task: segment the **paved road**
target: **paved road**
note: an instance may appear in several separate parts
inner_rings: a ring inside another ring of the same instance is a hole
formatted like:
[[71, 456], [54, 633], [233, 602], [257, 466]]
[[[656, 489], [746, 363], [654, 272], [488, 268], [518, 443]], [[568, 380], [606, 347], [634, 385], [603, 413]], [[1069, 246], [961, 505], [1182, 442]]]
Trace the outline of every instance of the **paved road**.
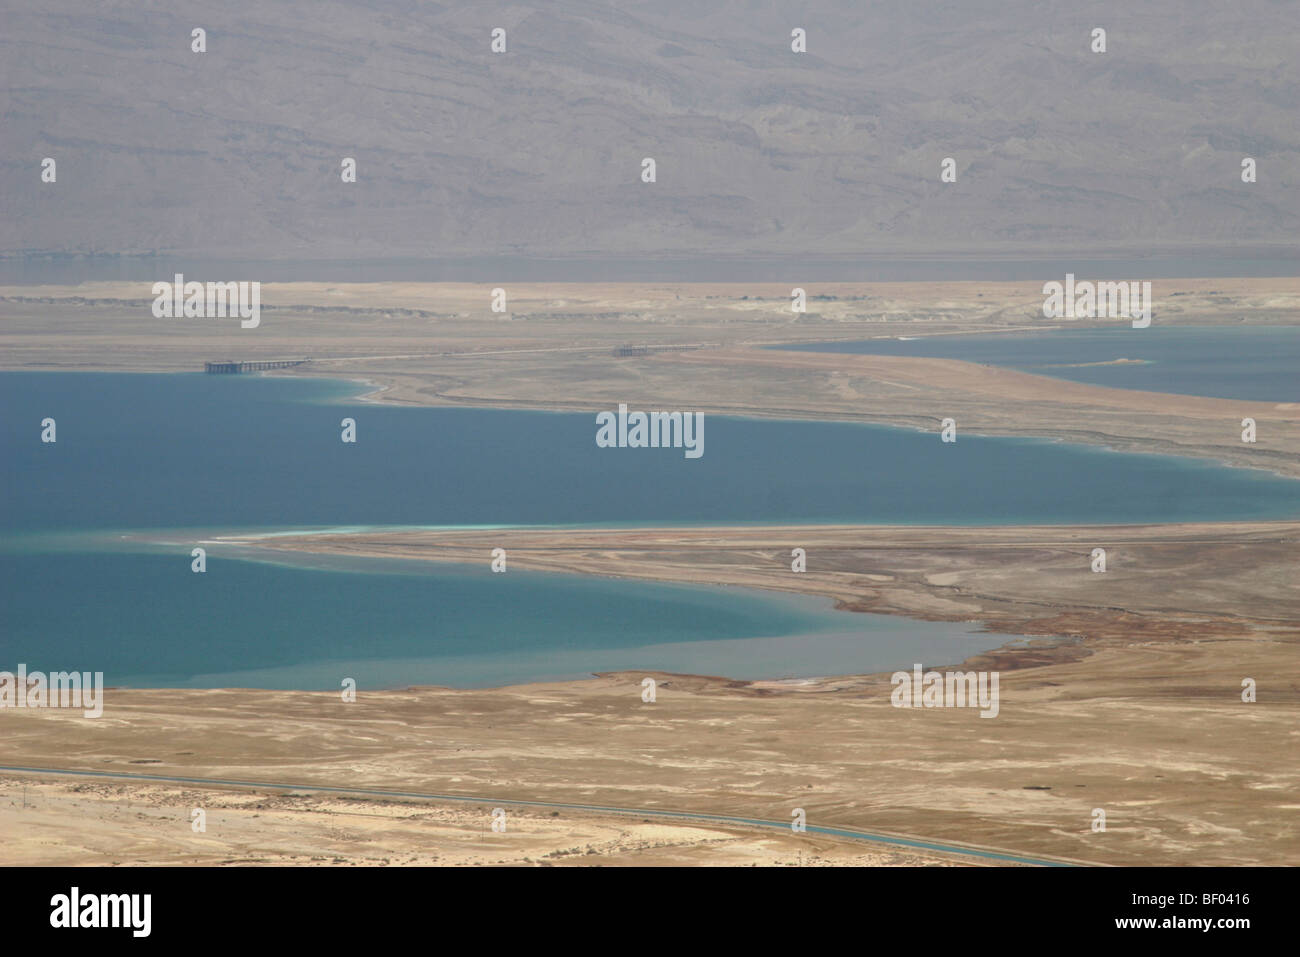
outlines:
[[[0, 772], [114, 779], [143, 782], [177, 783], [223, 787], [306, 792], [322, 792], [336, 794], [523, 807], [531, 807], [704, 822], [788, 831], [791, 823], [724, 815], [656, 809], [614, 807], [585, 804], [502, 799], [394, 790], [244, 781], [135, 773], [58, 769], [0, 765]], [[855, 829], [826, 827], [807, 824], [807, 833], [878, 843], [1008, 863], [1044, 866], [1068, 866], [1075, 862], [1020, 856], [982, 848], [876, 834]]]

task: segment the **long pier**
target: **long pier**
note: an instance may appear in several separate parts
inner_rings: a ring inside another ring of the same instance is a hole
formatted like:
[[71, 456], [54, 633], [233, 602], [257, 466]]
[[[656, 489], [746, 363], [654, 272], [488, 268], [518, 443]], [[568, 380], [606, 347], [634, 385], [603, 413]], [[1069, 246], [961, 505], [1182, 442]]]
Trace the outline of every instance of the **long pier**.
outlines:
[[248, 361], [238, 362], [233, 361], [219, 362], [204, 362], [205, 373], [212, 374], [238, 374], [246, 372], [263, 371], [291, 367], [306, 363], [312, 360], [304, 358], [291, 360]]

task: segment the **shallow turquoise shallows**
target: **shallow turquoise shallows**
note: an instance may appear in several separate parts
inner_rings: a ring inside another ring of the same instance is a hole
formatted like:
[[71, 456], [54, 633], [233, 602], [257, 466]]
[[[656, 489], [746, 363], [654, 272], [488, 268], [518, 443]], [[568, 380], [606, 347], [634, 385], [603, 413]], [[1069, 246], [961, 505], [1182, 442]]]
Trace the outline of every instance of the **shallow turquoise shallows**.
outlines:
[[[423, 684], [472, 687], [589, 676], [591, 672], [642, 669], [733, 677], [796, 677], [912, 668], [912, 663], [950, 664], [1009, 640], [965, 624], [934, 624], [893, 617], [836, 612], [829, 600], [744, 590], [506, 572], [421, 563], [367, 562], [359, 568], [336, 562], [305, 568], [236, 559], [215, 548], [202, 575], [191, 572], [188, 549], [150, 552], [0, 554], [0, 670], [103, 671], [107, 685], [145, 687], [243, 687], [336, 690], [350, 677], [361, 690]], [[635, 681], [628, 695], [641, 694]]]

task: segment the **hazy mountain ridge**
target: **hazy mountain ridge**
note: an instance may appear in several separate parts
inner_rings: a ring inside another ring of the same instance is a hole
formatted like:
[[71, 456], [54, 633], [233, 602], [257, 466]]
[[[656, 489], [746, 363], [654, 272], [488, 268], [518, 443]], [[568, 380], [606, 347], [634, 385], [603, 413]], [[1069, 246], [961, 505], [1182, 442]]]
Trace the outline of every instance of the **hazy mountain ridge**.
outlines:
[[[563, 0], [539, 8], [402, 2], [162, 4], [49, 0], [33, 11], [5, 0], [0, 38], [4, 94], [0, 104], [0, 254], [34, 251], [115, 253], [160, 252], [289, 259], [483, 255], [851, 255], [868, 252], [1106, 250], [1294, 243], [1300, 218], [1299, 159], [1300, 50], [1293, 5], [1257, 0], [1232, 5], [1164, 0], [1143, 5], [1009, 2], [899, 3], [636, 2], [614, 5]], [[1239, 163], [1248, 154], [1259, 162], [1259, 182], [1242, 184]], [[1108, 29], [1108, 53], [1088, 52], [1091, 27]], [[508, 53], [488, 51], [494, 26], [508, 29]], [[808, 30], [808, 54], [790, 52], [790, 29]], [[58, 160], [58, 183], [40, 183], [43, 156]], [[341, 183], [340, 160], [357, 158], [358, 183]], [[190, 29], [206, 28], [208, 53], [190, 52]], [[641, 158], [656, 158], [658, 182], [640, 182]], [[957, 160], [958, 182], [938, 181], [944, 156]]]

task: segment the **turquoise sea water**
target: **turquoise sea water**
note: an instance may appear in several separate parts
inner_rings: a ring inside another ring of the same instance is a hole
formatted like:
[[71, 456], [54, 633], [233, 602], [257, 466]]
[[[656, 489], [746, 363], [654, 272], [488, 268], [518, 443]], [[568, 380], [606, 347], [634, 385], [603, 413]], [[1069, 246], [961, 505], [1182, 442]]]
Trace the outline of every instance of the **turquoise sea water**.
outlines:
[[[415, 684], [490, 685], [630, 668], [748, 677], [794, 677], [949, 664], [1008, 640], [974, 628], [834, 612], [825, 600], [726, 589], [489, 571], [420, 563], [346, 563], [304, 558], [273, 565], [235, 546], [210, 546], [207, 573], [192, 574], [189, 551], [195, 541], [237, 530], [258, 534], [290, 528], [386, 525], [641, 524], [834, 521], [961, 524], [1174, 521], [1279, 517], [1300, 515], [1300, 484], [1264, 472], [1028, 440], [963, 437], [947, 446], [933, 434], [847, 424], [706, 418], [704, 458], [689, 461], [676, 449], [597, 449], [594, 415], [394, 408], [359, 402], [355, 386], [332, 381], [192, 375], [0, 374], [0, 610], [0, 669], [101, 670], [112, 685], [329, 689], [351, 676], [361, 688]], [[356, 418], [358, 443], [341, 443], [339, 421]], [[57, 443], [41, 443], [41, 419], [57, 420]]]
[[793, 350], [961, 359], [1102, 386], [1160, 392], [1273, 402], [1300, 402], [1300, 326], [1237, 325], [1224, 327], [1153, 326], [1135, 330], [1128, 324], [1117, 324], [1115, 328], [1050, 331], [1034, 333], [926, 336], [784, 346]]
[[[961, 435], [955, 444], [941, 443], [938, 434], [846, 423], [706, 418], [704, 457], [687, 460], [680, 449], [597, 448], [594, 414], [388, 407], [350, 399], [359, 387], [334, 381], [233, 376], [9, 373], [0, 375], [0, 459], [4, 489], [0, 525], [5, 532], [194, 527], [213, 529], [319, 526], [847, 522], [905, 524], [1102, 523], [1255, 519], [1300, 515], [1300, 484], [1268, 473], [1168, 457], [1124, 454], [1042, 440]], [[40, 422], [48, 416], [57, 420], [57, 443], [42, 444]], [[358, 442], [340, 441], [340, 420], [356, 419]]]
[[104, 671], [107, 685], [146, 687], [241, 687], [337, 689], [346, 676], [363, 689], [429, 684], [473, 687], [586, 676], [595, 671], [638, 669], [748, 677], [794, 677], [910, 668], [913, 662], [952, 663], [1008, 640], [962, 624], [932, 624], [893, 617], [835, 612], [827, 600], [743, 590], [669, 585], [511, 571], [494, 575], [486, 566], [465, 568], [420, 562], [331, 563], [333, 567], [305, 567], [241, 560], [213, 550], [205, 574], [191, 573], [188, 551], [0, 553], [0, 669]]

